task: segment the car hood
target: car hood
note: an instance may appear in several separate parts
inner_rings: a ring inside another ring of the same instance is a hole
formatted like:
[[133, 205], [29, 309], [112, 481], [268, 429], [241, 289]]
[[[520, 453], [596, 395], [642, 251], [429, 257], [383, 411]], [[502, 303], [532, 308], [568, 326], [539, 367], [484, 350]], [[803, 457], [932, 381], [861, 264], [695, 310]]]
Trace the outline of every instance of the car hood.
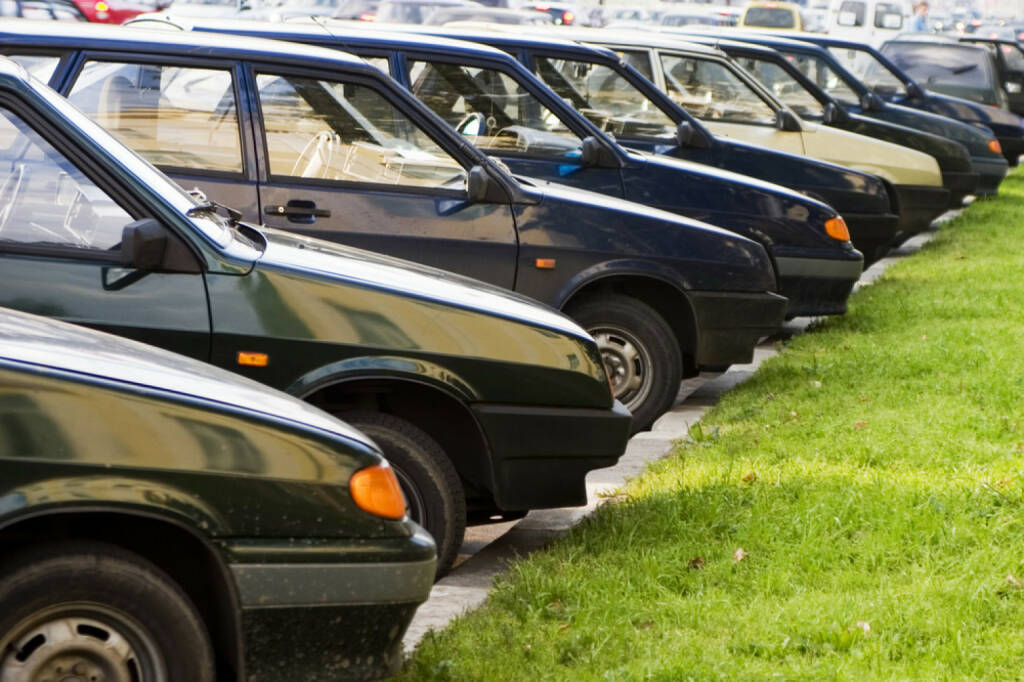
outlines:
[[334, 280], [408, 296], [511, 320], [523, 324], [545, 328], [592, 342], [588, 334], [572, 320], [555, 310], [526, 297], [490, 284], [428, 266], [340, 244], [268, 228], [260, 228], [267, 241], [266, 249], [257, 263], [258, 268], [269, 267], [280, 268], [310, 276]]
[[302, 427], [310, 427], [345, 438], [379, 454], [377, 447], [357, 430], [307, 403], [248, 379], [194, 359], [120, 337], [34, 315], [3, 309], [0, 313], [0, 362], [8, 361], [75, 374], [146, 391], [157, 391], [219, 404], [230, 409], [241, 409], [277, 420], [282, 419]]
[[931, 101], [937, 113], [947, 116], [976, 121], [987, 126], [991, 125], [1012, 127], [1021, 130], [1021, 135], [1024, 135], [1024, 119], [1012, 112], [995, 107], [984, 105], [964, 99], [942, 94], [932, 91], [928, 91], [927, 96]]
[[[991, 151], [987, 144], [994, 136], [992, 131], [981, 124], [973, 124], [920, 109], [886, 102], [884, 111], [876, 117], [890, 122], [946, 137], [965, 145], [972, 156], [1001, 158], [1001, 155]], [[864, 115], [875, 118], [874, 112], [864, 112]]]

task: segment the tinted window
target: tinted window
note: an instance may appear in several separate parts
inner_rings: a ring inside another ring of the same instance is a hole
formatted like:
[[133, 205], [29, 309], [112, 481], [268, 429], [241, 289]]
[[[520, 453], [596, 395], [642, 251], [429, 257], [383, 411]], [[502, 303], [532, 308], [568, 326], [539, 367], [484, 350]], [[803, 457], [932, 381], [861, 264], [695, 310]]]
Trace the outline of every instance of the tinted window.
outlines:
[[742, 22], [744, 26], [775, 28], [795, 28], [795, 18], [794, 13], [786, 9], [761, 7], [751, 7], [747, 9]]
[[928, 87], [940, 90], [944, 85], [967, 90], [977, 90], [991, 87], [992, 80], [989, 68], [989, 56], [982, 50], [941, 45], [901, 43], [886, 46], [885, 53], [901, 70]]
[[660, 57], [666, 81], [666, 89], [671, 98], [693, 115], [701, 119], [727, 122], [775, 125], [776, 119], [775, 112], [745, 83], [722, 63], [661, 53]]
[[48, 82], [56, 69], [61, 57], [56, 56], [29, 55], [7, 55], [9, 58], [18, 63], [23, 67], [33, 76], [44, 82]]
[[0, 110], [0, 244], [71, 247], [96, 251], [114, 250], [120, 245], [123, 228], [134, 219], [84, 175], [59, 152], [11, 112]]
[[874, 20], [874, 27], [892, 30], [899, 30], [903, 25], [903, 17], [900, 5], [891, 3], [880, 3], [876, 5]]
[[883, 94], [892, 94], [904, 92], [904, 84], [881, 62], [876, 59], [871, 53], [864, 50], [830, 47], [829, 51], [845, 69], [849, 71], [871, 89]]
[[784, 56], [813, 82], [840, 102], [858, 105], [859, 99], [855, 92], [837, 72], [822, 58], [815, 56], [784, 53]]
[[845, 0], [840, 5], [837, 15], [836, 22], [839, 26], [850, 27], [859, 27], [864, 25], [866, 12], [866, 4], [858, 0]]
[[1000, 49], [1002, 53], [1008, 69], [1012, 71], [1024, 72], [1024, 52], [1017, 46], [1005, 44], [1000, 44]]
[[799, 117], [814, 120], [822, 119], [824, 115], [823, 105], [795, 78], [779, 65], [769, 61], [746, 57], [742, 57], [735, 60], [743, 69], [751, 73], [778, 99], [795, 111]]
[[464, 189], [466, 175], [462, 167], [382, 95], [368, 86], [322, 81], [298, 77], [261, 74], [257, 79], [271, 174], [319, 180], [375, 183], [393, 185]]
[[626, 135], [671, 136], [675, 134], [675, 124], [662, 110], [657, 107], [619, 73], [605, 66], [578, 61], [537, 57], [536, 61], [537, 75], [567, 102], [603, 130]]
[[94, 61], [87, 63], [79, 75], [68, 99], [128, 146], [156, 165], [187, 169], [238, 172], [242, 170], [241, 146], [232, 77], [230, 71], [173, 66]]
[[440, 62], [413, 61], [410, 68], [410, 78], [414, 95], [451, 125], [471, 138], [476, 145], [487, 150], [525, 154], [536, 157], [562, 158], [580, 151], [582, 140], [533, 95], [505, 73], [494, 70]]

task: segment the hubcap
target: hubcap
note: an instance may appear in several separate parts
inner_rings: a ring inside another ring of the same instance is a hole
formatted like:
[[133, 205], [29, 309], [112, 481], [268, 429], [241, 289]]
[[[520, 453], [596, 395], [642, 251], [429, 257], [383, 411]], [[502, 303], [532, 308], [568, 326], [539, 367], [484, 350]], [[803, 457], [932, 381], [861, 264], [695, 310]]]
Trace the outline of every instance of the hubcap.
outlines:
[[166, 682], [166, 677], [156, 645], [141, 625], [126, 615], [100, 604], [66, 604], [35, 614], [18, 625], [0, 645], [0, 682]]
[[393, 463], [390, 463], [395, 474], [406, 501], [406, 513], [411, 520], [422, 526], [426, 526], [428, 521], [425, 503], [421, 493], [413, 483], [411, 478], [400, 468]]
[[646, 348], [634, 335], [623, 329], [607, 325], [603, 325], [588, 330], [597, 343], [616, 398], [632, 411], [644, 402], [651, 391], [652, 377], [650, 356]]

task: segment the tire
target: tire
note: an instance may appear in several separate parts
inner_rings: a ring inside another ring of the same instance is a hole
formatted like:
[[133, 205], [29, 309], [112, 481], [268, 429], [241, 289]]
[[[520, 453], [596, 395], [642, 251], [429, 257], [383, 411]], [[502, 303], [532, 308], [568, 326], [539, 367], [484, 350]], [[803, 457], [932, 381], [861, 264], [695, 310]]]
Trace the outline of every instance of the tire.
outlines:
[[648, 429], [654, 421], [671, 407], [678, 393], [683, 373], [683, 360], [675, 334], [668, 324], [652, 307], [635, 298], [618, 294], [610, 294], [588, 298], [567, 308], [566, 313], [587, 330], [597, 341], [617, 399], [621, 400], [633, 415], [632, 432]]
[[433, 537], [437, 546], [438, 561], [436, 577], [441, 577], [449, 570], [463, 541], [466, 524], [466, 506], [464, 492], [460, 479], [451, 461], [440, 446], [429, 435], [409, 422], [389, 414], [372, 412], [348, 412], [338, 416], [368, 435], [380, 448], [395, 471], [405, 495], [410, 518], [425, 528]]
[[142, 682], [214, 682], [214, 656], [204, 623], [187, 595], [160, 568], [141, 557], [111, 545], [89, 542], [67, 542], [36, 547], [4, 560], [0, 576], [0, 680], [35, 682], [51, 679], [108, 680], [138, 679]]

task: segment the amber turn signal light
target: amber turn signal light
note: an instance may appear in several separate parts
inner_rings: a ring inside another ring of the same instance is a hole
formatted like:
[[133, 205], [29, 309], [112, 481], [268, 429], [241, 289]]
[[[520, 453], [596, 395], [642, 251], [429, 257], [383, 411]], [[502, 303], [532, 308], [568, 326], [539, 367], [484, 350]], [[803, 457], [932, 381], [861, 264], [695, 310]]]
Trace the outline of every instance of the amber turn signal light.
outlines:
[[397, 520], [405, 517], [406, 507], [404, 496], [392, 469], [386, 462], [356, 471], [350, 479], [349, 483], [351, 496], [358, 507], [370, 513], [384, 518]]
[[847, 225], [842, 217], [837, 216], [826, 221], [825, 228], [828, 235], [837, 240], [844, 241], [849, 241], [850, 237]]
[[237, 363], [242, 366], [265, 367], [269, 364], [269, 358], [267, 354], [258, 352], [251, 352], [239, 351], [237, 354]]
[[991, 139], [988, 143], [988, 148], [993, 152], [997, 154], [1002, 154], [1002, 150], [1000, 142], [996, 139]]

